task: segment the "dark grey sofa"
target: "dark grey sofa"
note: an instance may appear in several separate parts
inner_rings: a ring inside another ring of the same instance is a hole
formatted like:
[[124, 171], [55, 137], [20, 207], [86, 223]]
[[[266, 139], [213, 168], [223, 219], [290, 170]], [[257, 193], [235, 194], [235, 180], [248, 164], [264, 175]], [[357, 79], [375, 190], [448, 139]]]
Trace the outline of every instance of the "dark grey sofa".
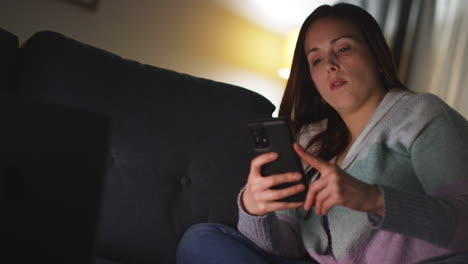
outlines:
[[174, 263], [176, 246], [182, 234], [190, 225], [201, 222], [217, 222], [235, 226], [237, 219], [236, 196], [245, 183], [252, 155], [251, 144], [246, 125], [246, 120], [269, 117], [274, 109], [273, 105], [262, 96], [240, 87], [175, 72], [125, 59], [105, 51], [68, 38], [58, 33], [45, 31], [36, 33], [19, 48], [17, 37], [4, 30], [0, 30], [0, 77], [1, 93], [18, 98], [49, 104], [74, 107], [105, 114], [111, 118], [111, 132], [109, 162], [105, 176], [94, 247], [96, 263]]

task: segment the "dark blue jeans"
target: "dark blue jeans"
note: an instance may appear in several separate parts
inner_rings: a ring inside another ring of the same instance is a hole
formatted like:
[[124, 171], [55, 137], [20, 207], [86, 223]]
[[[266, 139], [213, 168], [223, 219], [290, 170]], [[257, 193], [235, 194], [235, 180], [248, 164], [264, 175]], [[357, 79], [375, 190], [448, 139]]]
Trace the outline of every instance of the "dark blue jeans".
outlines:
[[221, 263], [226, 264], [237, 264], [241, 263], [256, 264], [309, 264], [317, 262], [289, 258], [271, 255], [265, 252], [259, 248], [252, 242], [235, 229], [221, 224], [209, 223], [197, 224], [191, 227], [186, 231], [179, 244], [177, 250], [177, 264], [185, 264], [189, 263], [194, 264], [217, 264]]

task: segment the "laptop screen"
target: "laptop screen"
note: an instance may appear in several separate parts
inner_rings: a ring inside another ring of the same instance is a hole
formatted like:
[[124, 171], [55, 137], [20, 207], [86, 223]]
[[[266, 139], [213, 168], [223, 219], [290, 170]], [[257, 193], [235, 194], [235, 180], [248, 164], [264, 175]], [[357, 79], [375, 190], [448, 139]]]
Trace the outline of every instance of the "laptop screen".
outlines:
[[0, 98], [0, 164], [1, 228], [3, 245], [8, 245], [7, 254], [3, 254], [0, 258], [9, 257], [11, 262], [4, 263], [16, 263], [44, 261], [46, 263], [92, 263], [97, 223], [99, 215], [101, 191], [108, 161], [110, 134], [110, 119], [102, 114], [66, 107], [21, 101], [10, 98]]

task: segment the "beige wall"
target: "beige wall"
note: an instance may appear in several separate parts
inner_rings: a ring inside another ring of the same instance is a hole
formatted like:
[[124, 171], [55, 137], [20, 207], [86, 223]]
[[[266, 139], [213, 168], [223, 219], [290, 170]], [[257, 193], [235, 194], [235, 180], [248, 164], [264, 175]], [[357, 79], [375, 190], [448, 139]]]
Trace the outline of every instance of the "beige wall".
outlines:
[[53, 30], [78, 40], [107, 50], [129, 59], [198, 76], [239, 85], [261, 93], [275, 104], [279, 104], [285, 82], [277, 77], [276, 72], [280, 64], [283, 37], [270, 32], [256, 25], [208, 0], [100, 0], [97, 12], [91, 12], [59, 0], [0, 0], [0, 26], [16, 34], [23, 42], [35, 32], [42, 30]]

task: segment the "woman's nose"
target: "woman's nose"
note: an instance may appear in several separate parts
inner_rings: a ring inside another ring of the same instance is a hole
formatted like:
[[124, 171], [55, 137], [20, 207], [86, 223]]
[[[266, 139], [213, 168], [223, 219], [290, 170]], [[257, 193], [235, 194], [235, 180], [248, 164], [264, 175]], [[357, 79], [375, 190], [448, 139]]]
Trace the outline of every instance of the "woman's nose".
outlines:
[[326, 68], [328, 72], [335, 72], [340, 70], [339, 64], [338, 64], [333, 56], [330, 56], [326, 61]]

